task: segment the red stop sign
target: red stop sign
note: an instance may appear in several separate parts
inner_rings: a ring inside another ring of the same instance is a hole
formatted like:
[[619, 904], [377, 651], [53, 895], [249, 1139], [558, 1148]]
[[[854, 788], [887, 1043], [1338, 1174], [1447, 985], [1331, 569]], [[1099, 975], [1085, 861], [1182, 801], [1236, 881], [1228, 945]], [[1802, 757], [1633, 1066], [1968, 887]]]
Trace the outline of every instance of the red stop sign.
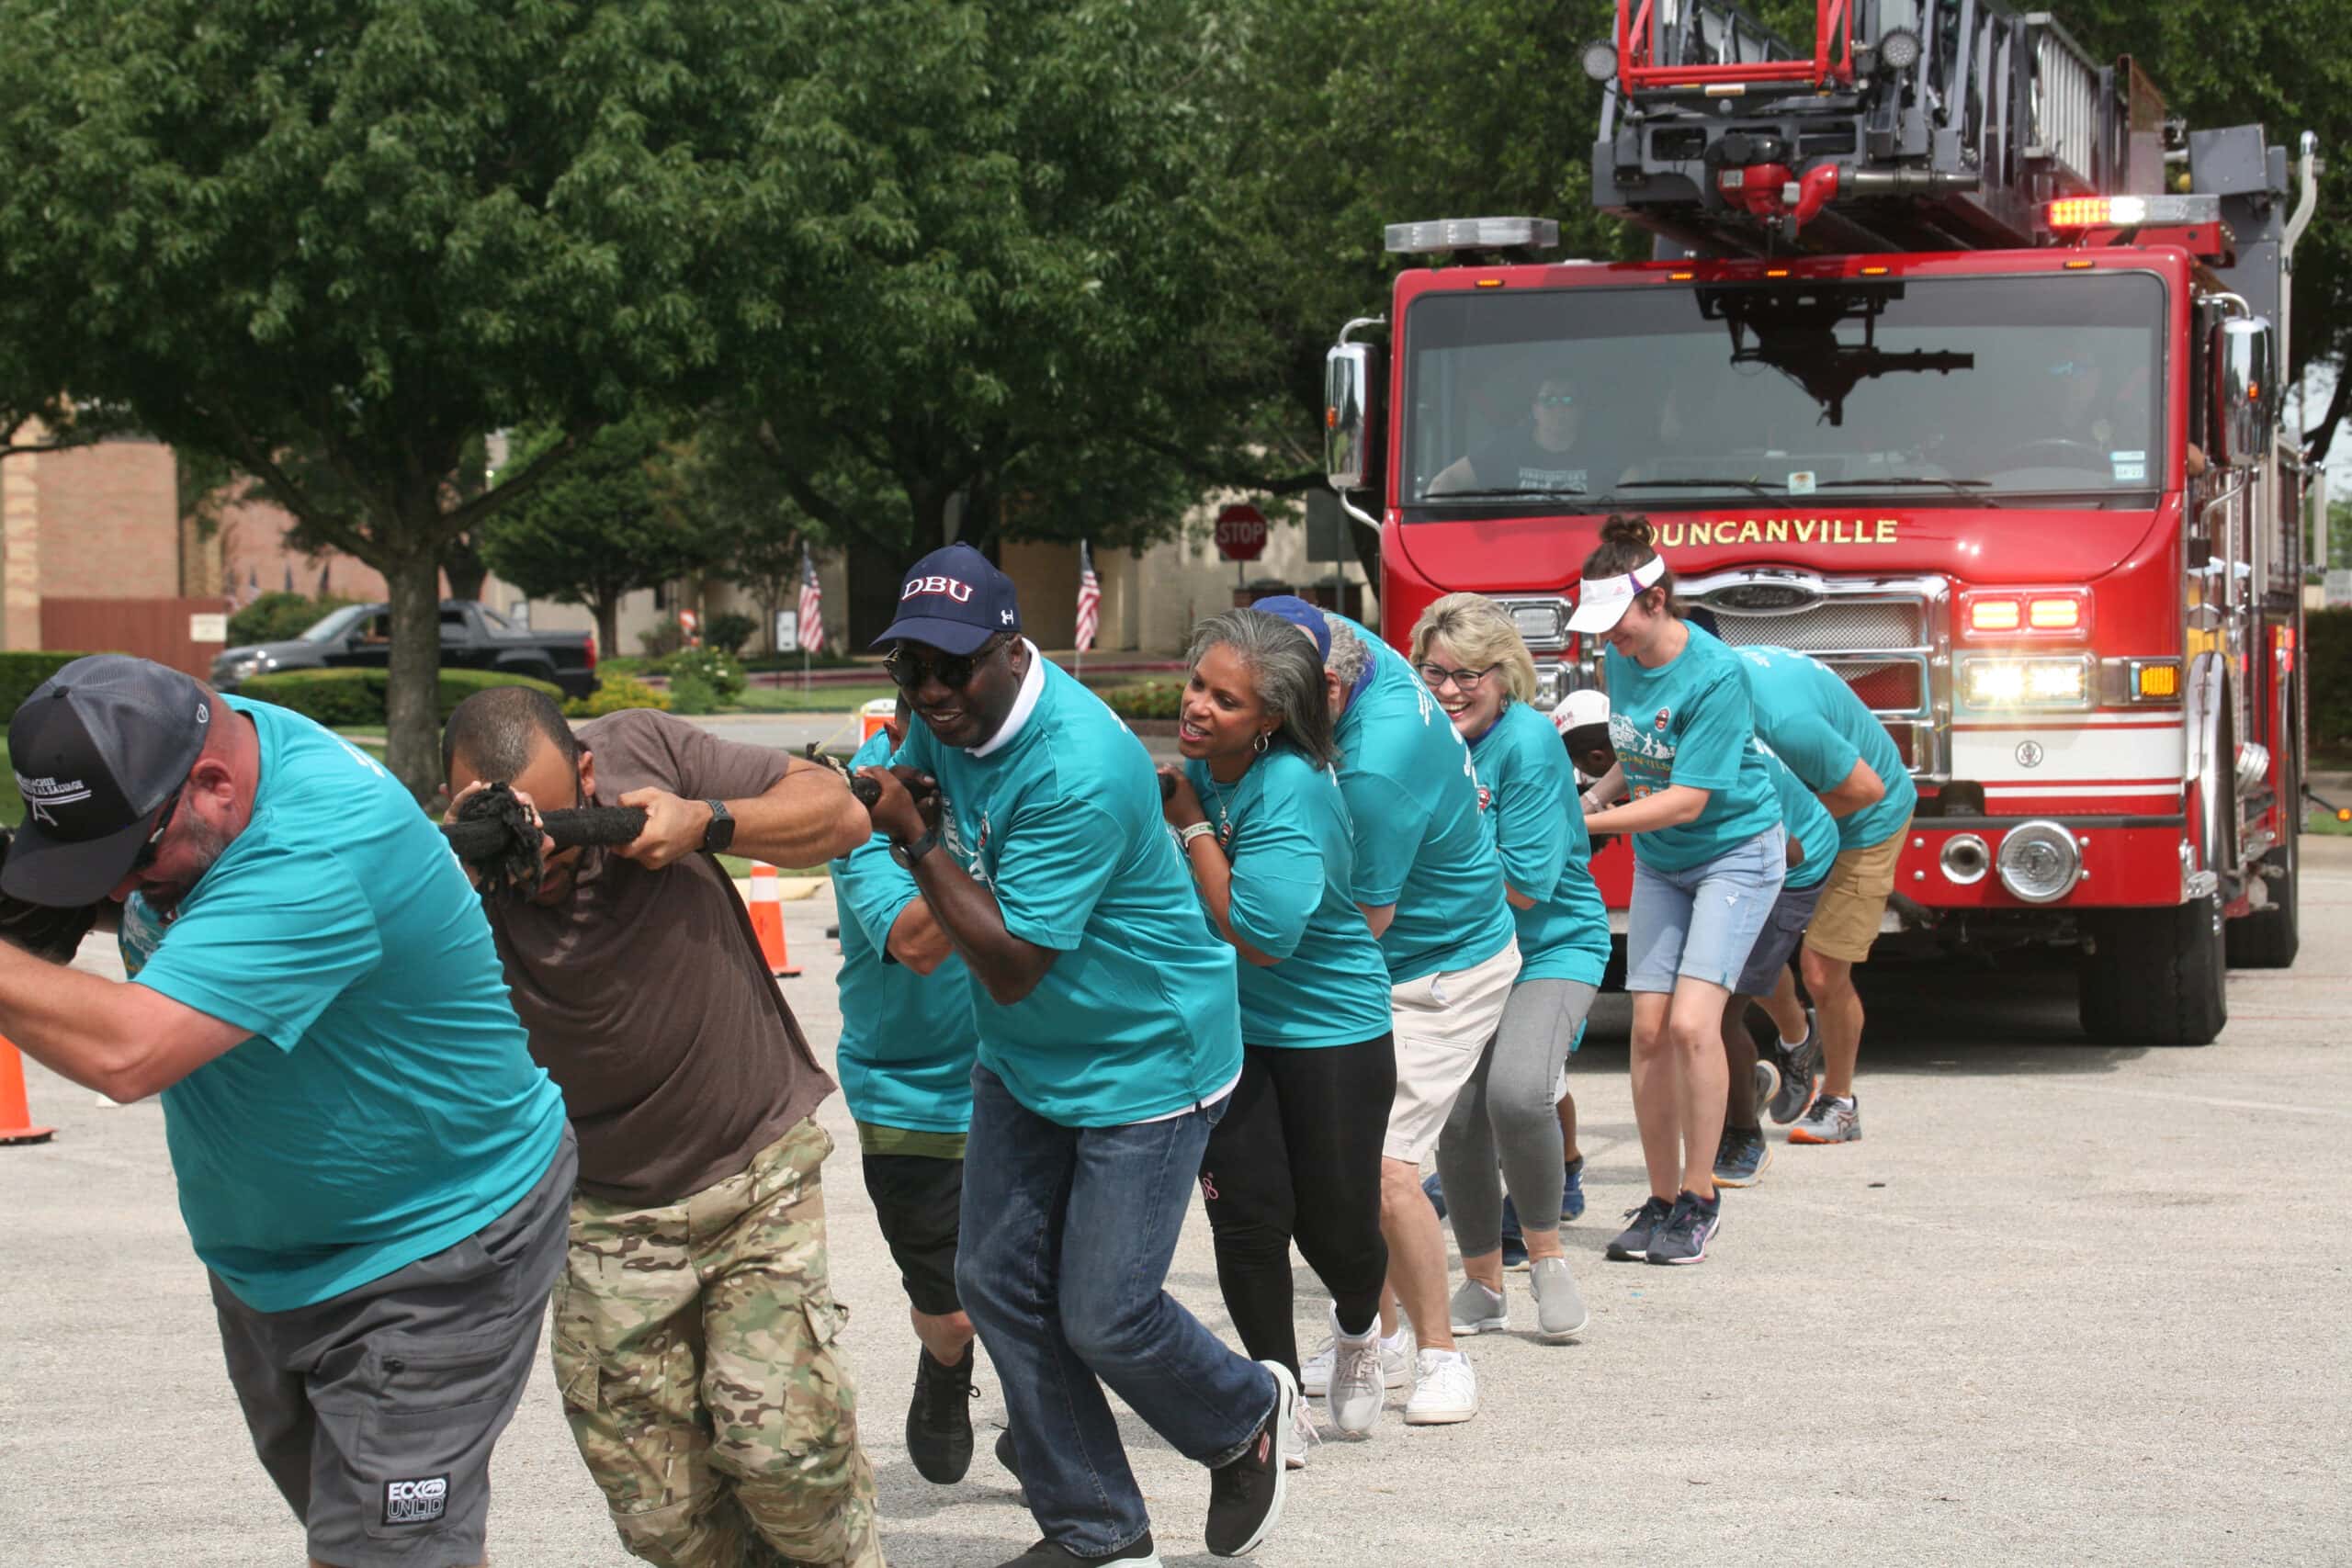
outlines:
[[1216, 519], [1216, 540], [1221, 558], [1237, 561], [1255, 561], [1262, 555], [1268, 534], [1267, 521], [1261, 512], [1251, 503], [1232, 503], [1221, 509]]

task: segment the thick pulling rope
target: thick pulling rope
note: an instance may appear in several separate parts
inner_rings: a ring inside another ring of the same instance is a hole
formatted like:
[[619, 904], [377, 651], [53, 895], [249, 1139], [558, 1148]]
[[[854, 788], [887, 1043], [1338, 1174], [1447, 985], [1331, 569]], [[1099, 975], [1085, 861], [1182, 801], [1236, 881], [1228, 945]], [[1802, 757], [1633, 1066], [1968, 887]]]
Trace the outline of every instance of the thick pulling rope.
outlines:
[[531, 811], [503, 784], [492, 785], [473, 795], [459, 807], [458, 821], [442, 825], [452, 852], [479, 875], [486, 893], [499, 887], [524, 892], [537, 887], [545, 872], [541, 855], [541, 832], [560, 850], [580, 846], [617, 846], [631, 842], [643, 831], [647, 813], [640, 807], [594, 807], [546, 811], [535, 826]]

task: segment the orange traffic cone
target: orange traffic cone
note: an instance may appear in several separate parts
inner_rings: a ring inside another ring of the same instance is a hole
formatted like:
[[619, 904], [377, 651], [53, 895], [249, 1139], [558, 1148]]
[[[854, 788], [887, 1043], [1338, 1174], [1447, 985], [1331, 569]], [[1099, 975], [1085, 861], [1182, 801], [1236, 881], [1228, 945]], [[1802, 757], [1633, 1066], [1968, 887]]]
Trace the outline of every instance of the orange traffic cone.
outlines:
[[775, 976], [797, 977], [803, 972], [788, 959], [775, 866], [754, 861], [751, 870], [749, 910], [754, 932], [758, 938], [764, 959]]
[[54, 1128], [31, 1125], [21, 1057], [17, 1048], [4, 1038], [0, 1038], [0, 1145], [41, 1144], [51, 1140]]

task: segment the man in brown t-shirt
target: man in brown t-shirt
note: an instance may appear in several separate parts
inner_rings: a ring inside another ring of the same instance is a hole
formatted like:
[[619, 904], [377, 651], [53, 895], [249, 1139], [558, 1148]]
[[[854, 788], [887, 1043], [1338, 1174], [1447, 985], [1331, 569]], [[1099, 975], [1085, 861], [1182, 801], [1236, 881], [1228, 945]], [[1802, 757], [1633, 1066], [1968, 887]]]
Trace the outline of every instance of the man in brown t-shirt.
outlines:
[[555, 1287], [554, 1367], [573, 1433], [628, 1551], [675, 1568], [731, 1568], [773, 1551], [796, 1563], [880, 1568], [872, 1471], [858, 1443], [851, 1375], [833, 1344], [846, 1315], [830, 1292], [820, 1175], [831, 1143], [811, 1114], [832, 1089], [778, 991], [731, 881], [712, 856], [722, 848], [789, 866], [819, 864], [865, 842], [871, 823], [835, 773], [776, 752], [730, 742], [655, 710], [626, 710], [571, 728], [545, 695], [519, 686], [480, 693], [458, 706], [443, 737], [448, 787], [456, 801], [489, 783], [507, 783], [541, 810], [591, 804], [643, 807], [643, 834], [619, 849], [552, 852], [536, 891], [491, 897], [485, 907], [532, 1054], [561, 1088], [581, 1149], [567, 1271]]

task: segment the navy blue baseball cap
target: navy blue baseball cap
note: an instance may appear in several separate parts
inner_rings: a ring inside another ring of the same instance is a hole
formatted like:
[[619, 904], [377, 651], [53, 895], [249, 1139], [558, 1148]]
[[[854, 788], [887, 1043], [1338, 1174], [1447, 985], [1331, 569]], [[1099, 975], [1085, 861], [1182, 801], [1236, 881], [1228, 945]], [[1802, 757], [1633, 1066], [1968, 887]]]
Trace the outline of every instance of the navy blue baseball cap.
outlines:
[[1000, 632], [1019, 632], [1022, 624], [1012, 581], [969, 545], [956, 544], [933, 552], [919, 560], [903, 580], [897, 616], [872, 647], [903, 640], [920, 643], [952, 655], [969, 655]]
[[34, 904], [66, 907], [96, 903], [126, 876], [154, 830], [164, 807], [181, 788], [200, 755], [214, 715], [205, 688], [183, 672], [126, 655], [94, 655], [72, 661], [34, 690], [14, 715], [9, 727], [10, 756], [27, 813], [0, 871], [0, 891]]
[[1331, 642], [1331, 634], [1328, 620], [1320, 608], [1295, 595], [1277, 595], [1256, 600], [1248, 608], [1272, 615], [1295, 626], [1306, 633], [1316, 645], [1319, 660], [1329, 660]]

